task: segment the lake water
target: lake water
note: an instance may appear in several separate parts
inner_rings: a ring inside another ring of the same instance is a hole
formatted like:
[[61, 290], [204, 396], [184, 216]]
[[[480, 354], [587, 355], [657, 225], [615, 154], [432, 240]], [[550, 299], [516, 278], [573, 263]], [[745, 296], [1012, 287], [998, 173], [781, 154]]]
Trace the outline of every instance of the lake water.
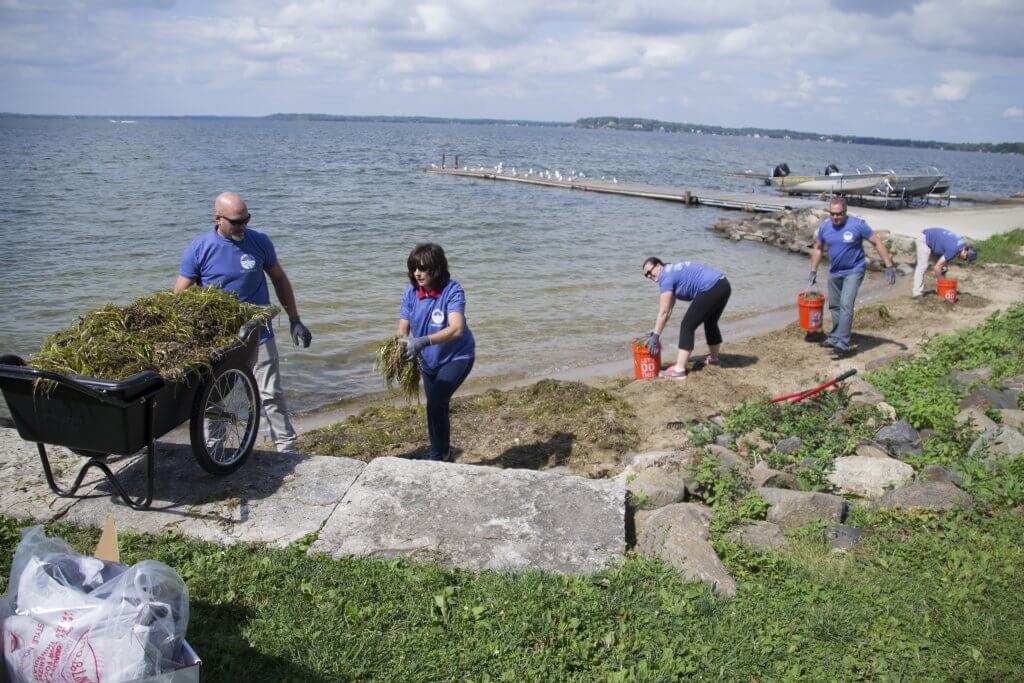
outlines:
[[467, 318], [479, 345], [473, 377], [529, 377], [626, 358], [628, 340], [653, 326], [657, 289], [641, 277], [640, 262], [647, 255], [707, 262], [725, 271], [734, 287], [727, 316], [788, 304], [806, 278], [806, 259], [753, 243], [730, 243], [706, 230], [729, 212], [648, 200], [433, 175], [421, 170], [446, 152], [461, 154], [460, 164], [557, 170], [645, 183], [753, 190], [751, 181], [723, 176], [724, 170], [767, 169], [785, 160], [796, 173], [817, 171], [830, 161], [848, 171], [861, 164], [912, 172], [932, 164], [955, 178], [955, 191], [1009, 194], [1024, 186], [1024, 156], [1002, 155], [781, 140], [542, 127], [277, 121], [254, 119], [141, 119], [131, 125], [100, 119], [0, 118], [0, 353], [30, 354], [47, 335], [69, 324], [76, 316], [109, 302], [124, 303], [172, 285], [185, 244], [212, 225], [212, 200], [219, 191], [236, 190], [249, 202], [253, 228], [269, 233], [294, 287], [302, 316], [315, 338], [309, 350], [295, 350], [287, 336], [287, 324], [278, 326], [285, 384], [293, 409], [305, 410], [381, 390], [371, 370], [373, 345], [394, 332], [406, 279], [405, 259], [416, 242], [435, 241], [445, 246], [453, 275], [467, 290]]

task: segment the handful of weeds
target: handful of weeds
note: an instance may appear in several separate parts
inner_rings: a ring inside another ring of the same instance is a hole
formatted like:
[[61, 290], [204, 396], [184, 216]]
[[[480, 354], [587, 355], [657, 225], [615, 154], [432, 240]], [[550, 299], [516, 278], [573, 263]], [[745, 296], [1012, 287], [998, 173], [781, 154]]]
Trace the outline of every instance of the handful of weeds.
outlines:
[[647, 343], [651, 336], [651, 332], [647, 332], [642, 335], [633, 339], [632, 344], [636, 346], [646, 346]]
[[389, 391], [393, 391], [396, 384], [399, 392], [408, 400], [419, 397], [420, 370], [418, 360], [405, 360], [404, 354], [406, 347], [399, 336], [394, 336], [385, 340], [378, 345], [375, 355], [374, 370], [382, 374], [385, 384]]
[[39, 352], [30, 357], [28, 364], [32, 367], [59, 373], [119, 381], [143, 370], [154, 370], [169, 381], [179, 381], [192, 369], [206, 368], [218, 359], [225, 347], [235, 341], [242, 325], [254, 318], [266, 325], [277, 310], [240, 302], [235, 294], [213, 287], [191, 287], [178, 294], [159, 292], [124, 307], [108, 305], [83, 315], [70, 327], [47, 337]]

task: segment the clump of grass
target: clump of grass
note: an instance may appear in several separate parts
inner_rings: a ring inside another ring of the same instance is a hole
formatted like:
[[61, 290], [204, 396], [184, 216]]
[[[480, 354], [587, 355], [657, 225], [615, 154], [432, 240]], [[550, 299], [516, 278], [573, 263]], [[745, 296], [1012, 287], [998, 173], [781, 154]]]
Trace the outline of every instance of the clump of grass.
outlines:
[[1009, 264], [1024, 265], [1024, 228], [1018, 228], [1010, 232], [993, 236], [976, 244], [978, 255], [978, 263]]
[[33, 367], [63, 374], [119, 380], [145, 370], [154, 370], [169, 381], [178, 381], [191, 370], [205, 368], [218, 359], [221, 351], [236, 339], [241, 326], [254, 318], [268, 323], [276, 311], [238, 301], [236, 294], [212, 287], [192, 287], [176, 295], [170, 292], [160, 292], [138, 300], [125, 307], [107, 305], [84, 315], [71, 326], [48, 337], [37, 354], [30, 357], [28, 364]]
[[652, 334], [650, 331], [637, 337], [632, 340], [632, 345], [637, 346], [646, 346], [646, 345]]
[[419, 396], [420, 370], [418, 360], [407, 360], [404, 356], [406, 345], [399, 336], [392, 336], [379, 344], [375, 354], [374, 370], [381, 373], [388, 391], [393, 391], [396, 384], [399, 393], [410, 401]]
[[825, 298], [823, 294], [815, 290], [807, 290], [809, 291], [801, 292], [801, 296], [804, 301], [821, 301]]

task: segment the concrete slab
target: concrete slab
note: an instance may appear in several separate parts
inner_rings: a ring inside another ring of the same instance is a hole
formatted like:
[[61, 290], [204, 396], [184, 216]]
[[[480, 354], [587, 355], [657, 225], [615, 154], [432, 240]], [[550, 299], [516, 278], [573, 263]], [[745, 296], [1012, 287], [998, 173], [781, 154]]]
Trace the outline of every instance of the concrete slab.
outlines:
[[532, 471], [418, 461], [387, 457], [371, 460], [326, 524], [310, 552], [330, 553], [335, 558], [349, 556], [404, 557], [420, 561], [431, 561], [471, 570], [514, 570], [535, 569], [571, 574], [595, 571], [621, 558], [625, 549], [625, 491], [623, 481], [590, 479]]
[[[61, 518], [75, 503], [77, 499], [60, 497], [50, 490], [45, 479], [36, 444], [22, 440], [15, 429], [0, 428], [0, 479], [3, 483], [3, 490], [0, 496], [0, 513], [9, 516], [46, 522]], [[48, 446], [47, 451], [57, 484], [67, 487], [71, 484], [86, 459], [62, 447]], [[101, 472], [93, 468], [89, 472], [79, 493], [83, 495], [90, 495], [98, 484], [105, 480]], [[111, 459], [109, 464], [115, 471], [127, 465], [123, 459]]]
[[[242, 541], [264, 543], [282, 547], [320, 529], [366, 464], [350, 459], [254, 451], [249, 461], [235, 473], [221, 477], [208, 474], [197, 465], [189, 446], [159, 443], [156, 461], [156, 493], [150, 510], [135, 511], [127, 507], [105, 482], [96, 489], [105, 493], [105, 497], [82, 500], [68, 510], [64, 517], [66, 521], [82, 525], [101, 526], [108, 512], [114, 513], [118, 529], [130, 528], [141, 532], [158, 533], [169, 530], [203, 540], [224, 544]], [[143, 491], [144, 461], [136, 458], [121, 474], [126, 487], [132, 494]]]

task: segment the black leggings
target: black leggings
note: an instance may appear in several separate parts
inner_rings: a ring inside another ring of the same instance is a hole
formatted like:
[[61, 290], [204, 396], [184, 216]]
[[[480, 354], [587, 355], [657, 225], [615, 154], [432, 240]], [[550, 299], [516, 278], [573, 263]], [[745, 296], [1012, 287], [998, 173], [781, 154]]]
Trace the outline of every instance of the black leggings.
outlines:
[[721, 344], [722, 339], [718, 324], [720, 318], [731, 295], [731, 287], [727, 279], [723, 277], [710, 289], [700, 293], [693, 299], [680, 324], [680, 334], [678, 347], [682, 350], [690, 351], [694, 350], [694, 333], [697, 327], [703, 322], [706, 340], [709, 346]]

